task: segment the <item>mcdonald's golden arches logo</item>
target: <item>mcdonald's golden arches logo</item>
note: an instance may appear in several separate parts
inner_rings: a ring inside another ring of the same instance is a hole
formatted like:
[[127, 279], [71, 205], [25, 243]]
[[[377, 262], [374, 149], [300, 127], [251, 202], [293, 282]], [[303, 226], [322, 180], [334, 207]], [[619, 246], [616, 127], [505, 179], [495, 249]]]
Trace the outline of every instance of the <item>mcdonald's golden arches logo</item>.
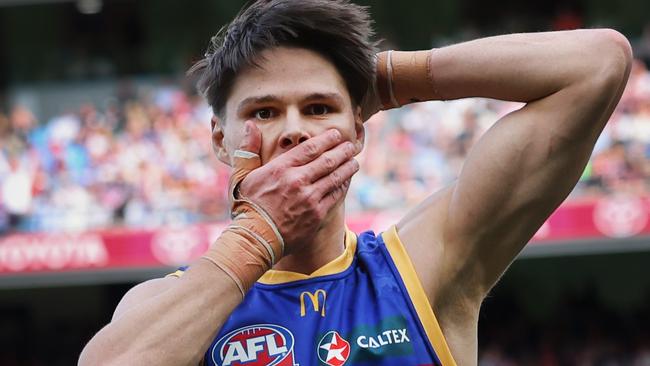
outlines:
[[[319, 289], [313, 293], [305, 291], [300, 294], [300, 314], [302, 318], [306, 315], [305, 298], [308, 298], [311, 302], [313, 310], [316, 312], [320, 311], [322, 317], [325, 317], [326, 309], [325, 310], [326, 304], [326, 299], [327, 295], [325, 290]], [[320, 297], [319, 295], [322, 295], [322, 308], [321, 306], [321, 302], [319, 301]]]

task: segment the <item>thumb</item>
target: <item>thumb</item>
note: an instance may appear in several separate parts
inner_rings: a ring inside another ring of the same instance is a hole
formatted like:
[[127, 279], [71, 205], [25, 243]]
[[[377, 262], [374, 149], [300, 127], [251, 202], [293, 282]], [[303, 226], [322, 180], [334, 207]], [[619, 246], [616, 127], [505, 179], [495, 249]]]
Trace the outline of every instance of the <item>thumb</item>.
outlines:
[[256, 154], [260, 155], [261, 145], [261, 138], [262, 140], [261, 132], [254, 123], [250, 121], [246, 121], [244, 128], [244, 135], [239, 145], [238, 150], [245, 151]]
[[237, 188], [240, 182], [253, 170], [261, 166], [260, 152], [262, 139], [261, 132], [252, 121], [245, 121], [245, 132], [237, 150], [235, 150], [232, 159], [232, 171], [229, 183], [230, 200], [232, 206], [238, 195]]
[[234, 170], [243, 169], [247, 171], [247, 172], [261, 166], [260, 152], [262, 139], [261, 132], [254, 123], [246, 120], [245, 125], [244, 135], [239, 144], [238, 148], [234, 153], [232, 157], [232, 166]]

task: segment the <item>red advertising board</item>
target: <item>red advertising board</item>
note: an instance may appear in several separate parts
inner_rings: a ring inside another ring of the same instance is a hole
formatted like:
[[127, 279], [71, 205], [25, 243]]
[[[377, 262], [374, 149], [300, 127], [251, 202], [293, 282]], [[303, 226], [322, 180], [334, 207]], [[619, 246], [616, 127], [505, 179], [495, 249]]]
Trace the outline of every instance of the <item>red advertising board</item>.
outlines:
[[[199, 257], [213, 240], [217, 238], [227, 223], [216, 223], [173, 228], [162, 228], [154, 230], [116, 229], [80, 233], [32, 234], [17, 234], [0, 238], [0, 275], [41, 272], [154, 267], [186, 264]], [[650, 210], [650, 199], [627, 196], [617, 196], [596, 200], [566, 203], [553, 213], [534, 236], [531, 245], [542, 245], [553, 242], [587, 239], [622, 238], [650, 235], [650, 224], [648, 217]], [[365, 214], [349, 217], [348, 225], [352, 231], [359, 232], [369, 229], [377, 231], [385, 229], [398, 220], [401, 215], [397, 213], [384, 214]]]

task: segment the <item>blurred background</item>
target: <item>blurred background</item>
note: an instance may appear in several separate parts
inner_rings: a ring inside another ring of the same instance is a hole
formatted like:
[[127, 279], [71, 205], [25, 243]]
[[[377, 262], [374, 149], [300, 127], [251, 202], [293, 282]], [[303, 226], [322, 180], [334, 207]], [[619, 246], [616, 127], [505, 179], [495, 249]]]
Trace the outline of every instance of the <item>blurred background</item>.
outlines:
[[[227, 218], [225, 192], [229, 171], [212, 156], [209, 137], [210, 110], [196, 93], [192, 82], [184, 77], [185, 70], [202, 56], [210, 37], [239, 10], [243, 2], [231, 0], [0, 0], [0, 366], [27, 365], [73, 365], [88, 339], [109, 320], [116, 303], [131, 286], [146, 279], [160, 276], [198, 256], [218, 235]], [[381, 0], [358, 2], [370, 6], [383, 48], [417, 49], [436, 47], [491, 34], [610, 26], [624, 33], [632, 42], [636, 59], [628, 87], [574, 192], [543, 226], [484, 304], [480, 325], [480, 365], [650, 365], [650, 72], [650, 2], [646, 0], [530, 0], [450, 0], [397, 2]], [[424, 103], [377, 115], [367, 124], [367, 148], [360, 158], [361, 167], [347, 196], [348, 224], [353, 230], [385, 229], [418, 201], [456, 178], [470, 147], [493, 122], [521, 105], [482, 99]]]

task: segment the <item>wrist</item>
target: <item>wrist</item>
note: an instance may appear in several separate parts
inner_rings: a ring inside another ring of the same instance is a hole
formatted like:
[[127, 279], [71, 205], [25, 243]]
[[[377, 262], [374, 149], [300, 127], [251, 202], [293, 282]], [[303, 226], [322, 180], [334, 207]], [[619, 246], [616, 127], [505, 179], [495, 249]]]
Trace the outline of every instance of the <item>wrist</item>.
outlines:
[[235, 282], [243, 297], [256, 281], [280, 259], [283, 254], [284, 248], [283, 240], [272, 222], [266, 218], [263, 210], [251, 202], [237, 200], [237, 210], [238, 214], [230, 225], [226, 228], [218, 239], [211, 246], [202, 258], [211, 262], [223, 271]]
[[407, 104], [424, 101], [441, 99], [436, 87], [431, 62], [435, 49], [424, 51], [387, 51], [377, 54], [377, 90], [383, 110], [400, 107]]

